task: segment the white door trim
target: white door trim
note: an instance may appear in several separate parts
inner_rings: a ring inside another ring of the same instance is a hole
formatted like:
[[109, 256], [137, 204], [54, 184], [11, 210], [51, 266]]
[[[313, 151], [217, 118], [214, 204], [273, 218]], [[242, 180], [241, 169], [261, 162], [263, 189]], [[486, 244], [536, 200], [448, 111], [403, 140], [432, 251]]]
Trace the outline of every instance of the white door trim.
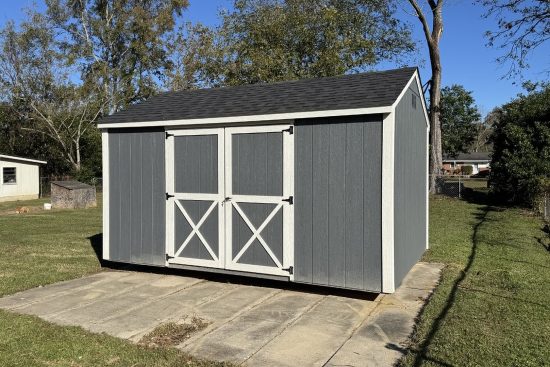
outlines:
[[[166, 167], [166, 191], [169, 195], [166, 206], [166, 252], [168, 256], [166, 263], [167, 267], [171, 263], [176, 264], [223, 268], [225, 263], [224, 242], [224, 226], [225, 228], [223, 207], [225, 198], [224, 191], [225, 162], [224, 151], [224, 128], [215, 128], [213, 129], [189, 129], [167, 130], [165, 155]], [[218, 149], [218, 193], [214, 194], [194, 193], [183, 193], [175, 192], [175, 172], [174, 141], [176, 136], [200, 136], [202, 135], [217, 135]], [[218, 233], [218, 244], [219, 252], [217, 255], [200, 232], [200, 227], [212, 212], [217, 208], [219, 228]], [[214, 260], [181, 257], [179, 256], [194, 235], [196, 235]], [[200, 220], [195, 224], [179, 200], [195, 200], [213, 202]], [[182, 244], [175, 245], [175, 219], [174, 214], [177, 207], [192, 228], [191, 232]], [[177, 245], [178, 251], [174, 250]]]
[[[293, 195], [294, 166], [293, 159], [294, 155], [293, 134], [282, 131], [290, 129], [291, 125], [280, 125], [251, 126], [243, 127], [229, 127], [225, 129], [225, 150], [226, 164], [225, 187], [226, 196], [231, 199], [226, 202], [225, 209], [226, 220], [225, 265], [226, 269], [275, 275], [285, 276], [293, 280], [294, 276], [285, 270], [292, 266], [294, 261], [293, 226], [293, 207], [290, 203], [282, 200]], [[283, 196], [233, 195], [232, 178], [232, 138], [233, 134], [256, 133], [269, 133], [267, 132], [283, 132], [283, 192]], [[283, 213], [283, 257], [282, 262], [278, 260], [260, 234], [263, 229], [281, 209]], [[249, 227], [253, 234], [235, 258], [233, 258], [232, 241], [232, 210], [233, 206]], [[256, 238], [259, 241], [277, 266], [275, 267], [237, 263], [239, 259]], [[268, 217], [261, 226], [255, 228], [241, 209], [238, 203], [262, 203], [277, 204]]]

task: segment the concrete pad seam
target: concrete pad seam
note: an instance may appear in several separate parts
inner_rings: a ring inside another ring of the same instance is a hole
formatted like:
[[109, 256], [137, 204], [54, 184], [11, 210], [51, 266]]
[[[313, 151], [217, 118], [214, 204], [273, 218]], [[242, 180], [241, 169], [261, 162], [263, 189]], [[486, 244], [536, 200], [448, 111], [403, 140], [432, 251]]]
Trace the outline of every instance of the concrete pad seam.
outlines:
[[[134, 290], [144, 285], [138, 283], [123, 290], [110, 294], [106, 297], [102, 298], [97, 298], [74, 307], [73, 307], [56, 312], [49, 314], [42, 315], [42, 317], [56, 317], [65, 313], [79, 309], [93, 304], [97, 302], [106, 300], [121, 296]], [[163, 278], [167, 276], [163, 276]]]
[[[160, 320], [158, 324], [152, 327], [145, 328], [130, 336], [126, 338], [134, 341], [137, 336], [141, 334], [145, 334], [148, 332], [153, 330], [161, 324], [165, 323], [175, 318], [173, 316], [169, 316]], [[203, 302], [197, 304], [193, 307], [198, 307], [208, 303], [213, 302], [217, 300], [232, 290], [236, 288], [236, 285], [230, 283], [231, 287], [229, 289], [225, 289], [219, 293], [216, 297], [207, 299]], [[175, 294], [181, 291], [187, 290], [191, 288], [196, 285], [201, 284], [207, 280], [202, 280], [202, 281], [195, 283], [188, 287], [180, 289], [179, 290], [158, 298], [154, 301], [159, 301]], [[141, 308], [139, 307], [135, 307], [134, 310]], [[104, 322], [109, 320], [103, 320], [100, 322]]]
[[198, 280], [198, 281], [189, 285], [177, 289], [167, 293], [139, 303], [138, 305], [128, 308], [120, 312], [111, 315], [105, 318], [95, 322], [90, 323], [90, 325], [94, 325], [108, 321], [129, 313], [141, 308], [145, 307], [155, 302], [160, 301], [168, 297], [177, 293], [191, 288], [197, 285], [205, 282], [205, 280]]
[[306, 314], [318, 306], [321, 302], [327, 298], [325, 295], [316, 301], [310, 306], [295, 316], [286, 323], [284, 327], [271, 338], [267, 341], [238, 365], [243, 365], [255, 355], [259, 353], [259, 352], [282, 334], [289, 328], [297, 322], [301, 318]]
[[200, 335], [201, 336], [192, 337], [176, 347], [179, 348], [185, 348], [190, 344], [204, 338], [205, 337], [218, 330], [222, 327], [231, 323], [236, 319], [245, 313], [254, 309], [258, 307], [266, 301], [270, 299], [283, 292], [283, 290], [274, 290], [273, 292], [269, 293], [247, 307], [242, 309], [233, 315], [234, 316], [214, 327], [210, 330]]
[[352, 331], [346, 339], [331, 355], [322, 366], [324, 367], [328, 365], [332, 358], [342, 349], [344, 345], [352, 339], [352, 338], [363, 325], [365, 325], [372, 315], [374, 315], [381, 306], [381, 301], [385, 295], [383, 295], [379, 301], [374, 302], [375, 306], [369, 311], [361, 321], [356, 324]]
[[[90, 289], [96, 286], [113, 280], [111, 279], [101, 279], [96, 282], [70, 289], [71, 290], [64, 290], [57, 292], [46, 294], [40, 298], [11, 307], [6, 307], [7, 310], [15, 311], [18, 309], [33, 305], [40, 302], [47, 301], [53, 298], [66, 295], [74, 292], [75, 291], [80, 291]], [[72, 282], [76, 280], [79, 280], [86, 277], [80, 277], [82, 278], [77, 278], [54, 283], [41, 287], [43, 288], [47, 288], [50, 286], [63, 284]], [[11, 295], [6, 296], [5, 298], [11, 297], [15, 297], [19, 294], [21, 294], [37, 288], [35, 287], [15, 293]], [[90, 275], [88, 275], [93, 277], [104, 273], [111, 273], [109, 272], [102, 272]], [[121, 279], [128, 277], [129, 274], [125, 274]]]
[[403, 288], [414, 290], [426, 291], [430, 291], [435, 288], [433, 287], [427, 287], [423, 288], [415, 287], [405, 287]]

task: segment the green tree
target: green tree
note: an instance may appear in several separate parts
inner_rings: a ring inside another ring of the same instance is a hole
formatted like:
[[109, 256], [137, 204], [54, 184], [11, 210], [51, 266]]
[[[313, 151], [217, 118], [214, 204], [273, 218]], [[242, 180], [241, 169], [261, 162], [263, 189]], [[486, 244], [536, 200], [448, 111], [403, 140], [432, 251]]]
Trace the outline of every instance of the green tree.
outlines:
[[453, 85], [452, 86], [443, 88], [441, 94], [441, 112], [442, 138], [443, 151], [448, 155], [455, 156], [459, 153], [468, 151], [475, 139], [479, 123], [481, 116], [476, 105], [471, 91], [467, 91], [462, 85]]
[[533, 50], [550, 41], [550, 1], [546, 0], [477, 0], [488, 9], [485, 15], [486, 18], [495, 17], [497, 22], [497, 27], [493, 30], [487, 31], [486, 36], [488, 40], [488, 45], [503, 50], [503, 54], [497, 59], [498, 62], [503, 63], [511, 62], [510, 75], [521, 73], [521, 69], [528, 67], [528, 59]]
[[[9, 120], [4, 119], [5, 126], [11, 133], [11, 144], [13, 151], [29, 151], [34, 147], [33, 142], [37, 140], [48, 146], [48, 149], [40, 149], [38, 153], [48, 153], [49, 157], [62, 157], [66, 168], [78, 172], [82, 167], [81, 142], [95, 127], [95, 122], [104, 107], [99, 98], [88, 90], [85, 85], [78, 85], [70, 81], [71, 69], [66, 67], [66, 58], [59, 50], [53, 29], [47, 26], [45, 18], [35, 13], [31, 20], [22, 23], [20, 29], [16, 29], [13, 23], [9, 23], [0, 33], [0, 85], [0, 89], [12, 115]], [[51, 149], [56, 151], [53, 155]]]
[[67, 58], [67, 62], [78, 66], [85, 87], [106, 101], [106, 113], [113, 113], [130, 104], [142, 101], [158, 92], [172, 66], [170, 50], [175, 39], [176, 21], [188, 5], [188, 0], [46, 0], [47, 9], [46, 14], [48, 22], [58, 33], [57, 40], [61, 49]]
[[498, 116], [494, 125], [494, 131], [492, 136], [493, 148], [491, 167], [491, 191], [506, 202], [532, 206], [539, 193], [541, 180], [550, 178], [550, 83], [536, 89], [530, 89], [528, 94], [518, 96], [518, 98], [496, 110]]
[[[187, 0], [46, 0], [46, 13], [31, 11], [27, 13], [27, 18], [18, 28], [11, 22], [0, 33], [0, 84], [1, 100], [7, 104], [17, 117], [4, 118], [0, 125], [15, 135], [23, 136], [16, 147], [25, 146], [33, 150], [33, 141], [46, 141], [51, 151], [47, 156], [60, 158], [61, 164], [56, 164], [56, 170], [66, 171], [70, 170], [79, 175], [99, 174], [98, 158], [100, 154], [99, 133], [95, 127], [96, 121], [101, 115], [112, 113], [132, 103], [142, 101], [162, 89], [165, 78], [172, 66], [171, 50], [176, 39], [177, 19], [188, 4]], [[7, 145], [11, 140], [3, 139]]]
[[408, 27], [394, 16], [395, 6], [394, 1], [380, 0], [235, 0], [233, 10], [221, 13], [221, 26], [211, 29], [200, 25], [191, 28], [186, 38], [182, 70], [188, 75], [185, 83], [181, 84], [183, 72], [179, 72], [180, 87], [188, 87], [190, 82], [210, 86], [247, 84], [339, 75], [362, 70], [388, 59], [400, 60], [403, 55], [413, 51], [414, 47]]

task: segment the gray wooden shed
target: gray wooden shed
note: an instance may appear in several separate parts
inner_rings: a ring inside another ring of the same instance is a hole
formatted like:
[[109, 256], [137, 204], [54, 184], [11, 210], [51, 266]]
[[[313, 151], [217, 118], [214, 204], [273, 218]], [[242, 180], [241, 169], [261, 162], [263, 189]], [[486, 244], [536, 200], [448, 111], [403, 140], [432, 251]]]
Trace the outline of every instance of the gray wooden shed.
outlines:
[[417, 68], [404, 69], [287, 82], [164, 93], [105, 118], [99, 124], [103, 139], [103, 256], [105, 260], [253, 276], [358, 290], [392, 293], [427, 248], [428, 212], [427, 201], [428, 119]]

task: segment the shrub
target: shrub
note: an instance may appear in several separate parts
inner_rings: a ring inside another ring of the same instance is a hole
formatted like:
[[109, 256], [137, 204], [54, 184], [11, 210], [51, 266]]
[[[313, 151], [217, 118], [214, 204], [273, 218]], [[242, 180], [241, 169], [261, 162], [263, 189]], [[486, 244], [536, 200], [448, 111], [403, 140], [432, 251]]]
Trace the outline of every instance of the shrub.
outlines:
[[550, 177], [550, 84], [546, 84], [541, 90], [533, 90], [527, 95], [521, 95], [516, 99], [495, 111], [497, 117], [491, 139], [494, 145], [491, 167], [491, 192], [499, 199], [512, 203], [533, 207], [541, 189], [541, 180]]
[[465, 165], [461, 167], [461, 173], [468, 176], [472, 175], [473, 171], [473, 167], [470, 165]]

